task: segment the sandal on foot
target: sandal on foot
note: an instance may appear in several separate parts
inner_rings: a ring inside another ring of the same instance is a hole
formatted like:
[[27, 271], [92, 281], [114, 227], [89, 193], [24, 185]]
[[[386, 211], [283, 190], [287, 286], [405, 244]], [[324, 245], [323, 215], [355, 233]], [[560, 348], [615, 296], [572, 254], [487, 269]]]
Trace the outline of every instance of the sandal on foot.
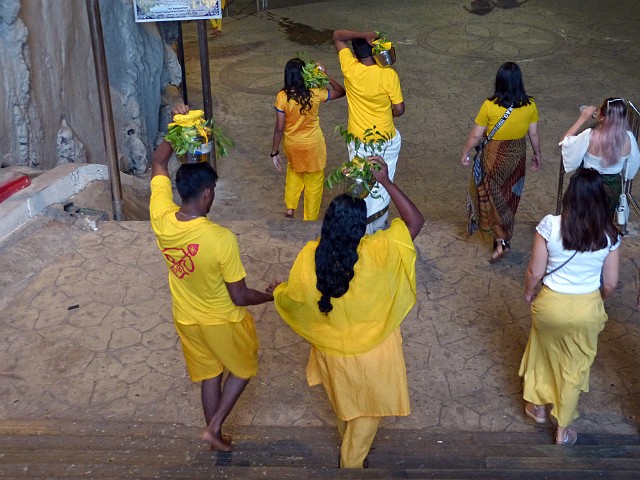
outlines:
[[556, 444], [559, 445], [573, 445], [576, 443], [577, 439], [577, 433], [574, 429], [570, 428], [566, 428], [563, 437], [559, 441], [556, 435]]
[[494, 251], [489, 260], [490, 263], [494, 263], [501, 259], [505, 255], [510, 251], [510, 242], [500, 238], [496, 238], [498, 239], [494, 239], [493, 246]]
[[294, 217], [294, 210], [287, 210], [284, 215], [286, 217], [284, 218], [293, 219]]
[[525, 414], [536, 422], [536, 423], [541, 424], [546, 423], [547, 417], [546, 413], [546, 409], [542, 406], [536, 405], [528, 401], [525, 405]]

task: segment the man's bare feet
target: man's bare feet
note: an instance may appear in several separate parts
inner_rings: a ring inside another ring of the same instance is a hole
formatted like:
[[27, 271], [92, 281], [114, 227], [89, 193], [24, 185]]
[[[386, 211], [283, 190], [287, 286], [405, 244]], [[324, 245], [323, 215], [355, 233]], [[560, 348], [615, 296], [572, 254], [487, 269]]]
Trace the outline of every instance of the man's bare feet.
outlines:
[[[229, 435], [222, 434], [222, 439], [225, 444], [231, 446], [232, 449], [232, 437]], [[216, 449], [212, 446], [214, 445], [210, 445], [211, 449], [211, 451], [216, 451]]]
[[215, 434], [208, 429], [206, 429], [202, 436], [202, 440], [210, 444], [211, 446], [211, 450], [217, 451], [230, 452], [232, 449], [231, 441], [231, 437], [227, 435]]

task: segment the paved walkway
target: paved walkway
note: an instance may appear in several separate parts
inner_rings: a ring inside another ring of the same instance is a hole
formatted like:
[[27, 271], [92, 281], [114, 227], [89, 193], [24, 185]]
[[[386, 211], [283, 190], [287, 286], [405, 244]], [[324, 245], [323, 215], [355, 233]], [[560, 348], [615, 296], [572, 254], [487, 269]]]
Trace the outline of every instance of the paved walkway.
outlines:
[[[387, 427], [437, 430], [504, 431], [532, 432], [536, 427], [522, 414], [521, 387], [517, 373], [531, 318], [522, 296], [523, 278], [536, 223], [547, 213], [554, 213], [559, 154], [555, 144], [577, 115], [577, 106], [613, 95], [640, 100], [637, 85], [640, 68], [636, 29], [640, 8], [635, 0], [620, 1], [615, 10], [593, 0], [566, 2], [540, 0], [475, 16], [464, 8], [471, 2], [406, 0], [389, 9], [388, 2], [365, 2], [354, 0], [340, 0], [225, 19], [223, 36], [210, 40], [216, 119], [239, 144], [230, 158], [218, 161], [221, 178], [211, 218], [237, 232], [250, 286], [263, 289], [272, 278], [284, 278], [302, 244], [316, 235], [320, 224], [283, 220], [283, 176], [274, 172], [268, 156], [274, 117], [272, 106], [286, 60], [303, 48], [337, 74], [339, 70], [332, 46], [326, 42], [328, 32], [336, 28], [383, 29], [398, 43], [398, 64], [408, 111], [397, 123], [404, 140], [396, 181], [424, 211], [428, 221], [416, 242], [418, 249], [418, 302], [402, 326], [412, 404], [412, 416], [384, 421]], [[0, 246], [0, 261], [4, 265], [0, 297], [0, 419], [113, 419], [121, 421], [203, 424], [198, 387], [188, 380], [172, 323], [166, 271], [147, 222], [104, 222], [96, 233], [80, 231], [42, 217]], [[501, 62], [514, 59], [521, 64], [528, 91], [538, 102], [544, 161], [542, 172], [529, 174], [516, 225], [512, 253], [499, 265], [489, 265], [490, 239], [464, 236], [464, 190], [470, 173], [456, 161], [481, 100], [492, 93], [493, 75]], [[637, 433], [640, 406], [640, 315], [635, 310], [640, 240], [634, 228], [622, 247], [621, 283], [607, 307], [610, 315], [591, 374], [591, 391], [582, 397], [577, 429], [584, 432]], [[308, 347], [284, 325], [271, 305], [252, 308], [261, 340], [260, 370], [230, 417], [230, 425], [333, 425], [333, 416], [322, 389], [306, 387], [304, 371]], [[324, 105], [321, 114], [331, 168], [346, 158], [344, 145], [330, 133], [336, 123], [346, 124], [346, 101]], [[198, 104], [195, 34], [186, 26], [192, 105]], [[334, 193], [326, 191], [323, 210]], [[495, 1], [502, 6], [519, 2]]]

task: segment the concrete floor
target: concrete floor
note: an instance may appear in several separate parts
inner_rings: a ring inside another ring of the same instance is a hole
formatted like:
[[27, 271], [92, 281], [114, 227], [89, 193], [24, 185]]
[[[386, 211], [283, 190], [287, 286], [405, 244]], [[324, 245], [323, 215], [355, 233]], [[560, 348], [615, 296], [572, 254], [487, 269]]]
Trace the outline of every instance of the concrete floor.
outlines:
[[[333, 29], [384, 30], [395, 43], [407, 113], [396, 122], [404, 141], [395, 180], [423, 211], [428, 221], [417, 240], [418, 302], [402, 326], [412, 405], [412, 416], [384, 421], [387, 428], [529, 432], [536, 428], [522, 413], [521, 388], [517, 372], [531, 319], [522, 295], [523, 279], [536, 223], [546, 214], [555, 212], [559, 161], [558, 140], [577, 117], [579, 104], [596, 104], [609, 95], [640, 101], [637, 89], [640, 67], [636, 27], [640, 18], [640, 5], [634, 0], [618, 0], [615, 8], [598, 1], [495, 1], [491, 12], [469, 11], [472, 2], [478, 9], [482, 2], [444, 0], [395, 2], [344, 0], [322, 2], [224, 18], [223, 35], [209, 40], [215, 119], [238, 144], [229, 158], [218, 159], [220, 181], [211, 217], [238, 233], [249, 285], [262, 289], [274, 278], [284, 278], [300, 247], [319, 232], [319, 224], [282, 220], [284, 177], [273, 169], [269, 157], [274, 119], [273, 102], [282, 82], [284, 63], [304, 49], [339, 78], [338, 60], [329, 39]], [[2, 316], [0, 324], [0, 419], [86, 419], [203, 424], [198, 388], [188, 380], [173, 327], [164, 265], [147, 222], [104, 223], [97, 232], [82, 232], [41, 218], [0, 247], [0, 260], [14, 271], [0, 279]], [[491, 239], [466, 238], [464, 204], [469, 169], [458, 164], [459, 154], [482, 100], [491, 94], [496, 68], [506, 60], [516, 60], [522, 68], [527, 90], [539, 105], [543, 160], [542, 171], [528, 174], [509, 257], [497, 265], [487, 264]], [[609, 317], [591, 375], [591, 391], [581, 399], [578, 432], [638, 433], [640, 407], [640, 315], [635, 309], [638, 273], [639, 217], [632, 214], [631, 234], [623, 240], [620, 287], [607, 306]], [[333, 425], [333, 415], [321, 388], [308, 389], [304, 374], [308, 346], [285, 326], [271, 305], [252, 308], [261, 340], [260, 370], [229, 419], [229, 425]], [[321, 121], [328, 148], [328, 170], [346, 160], [346, 149], [332, 128], [347, 121], [346, 99], [322, 105]], [[192, 107], [201, 106], [195, 23], [185, 24], [189, 94]], [[323, 210], [335, 194], [325, 190]]]

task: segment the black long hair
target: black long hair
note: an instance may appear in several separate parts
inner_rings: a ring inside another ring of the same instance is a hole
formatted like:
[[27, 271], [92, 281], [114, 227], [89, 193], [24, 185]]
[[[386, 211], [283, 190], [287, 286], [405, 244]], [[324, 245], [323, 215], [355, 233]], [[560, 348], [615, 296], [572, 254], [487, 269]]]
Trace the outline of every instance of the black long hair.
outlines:
[[307, 111], [311, 110], [311, 100], [312, 92], [306, 87], [302, 73], [302, 69], [305, 65], [304, 61], [298, 58], [293, 58], [286, 63], [284, 75], [284, 87], [282, 90], [286, 93], [288, 101], [293, 100], [300, 105], [300, 113], [303, 114]]
[[581, 168], [572, 176], [568, 187], [563, 198], [563, 204], [560, 229], [563, 247], [568, 250], [575, 250], [581, 252], [599, 250], [608, 246], [607, 236], [612, 243], [616, 241], [618, 233], [608, 209], [607, 198], [604, 188], [602, 175], [597, 170]]
[[496, 74], [494, 95], [487, 99], [507, 109], [511, 105], [516, 108], [531, 104], [532, 97], [528, 96], [524, 87], [521, 70], [517, 64], [513, 62], [506, 62], [500, 66]]
[[358, 259], [357, 247], [366, 230], [366, 205], [364, 200], [354, 198], [346, 194], [335, 197], [328, 208], [323, 221], [320, 241], [315, 253], [315, 259], [317, 282], [316, 287], [322, 295], [318, 305], [320, 311], [326, 314], [332, 310], [331, 297], [338, 298], [344, 295], [349, 289], [349, 283], [354, 275], [354, 267]]

